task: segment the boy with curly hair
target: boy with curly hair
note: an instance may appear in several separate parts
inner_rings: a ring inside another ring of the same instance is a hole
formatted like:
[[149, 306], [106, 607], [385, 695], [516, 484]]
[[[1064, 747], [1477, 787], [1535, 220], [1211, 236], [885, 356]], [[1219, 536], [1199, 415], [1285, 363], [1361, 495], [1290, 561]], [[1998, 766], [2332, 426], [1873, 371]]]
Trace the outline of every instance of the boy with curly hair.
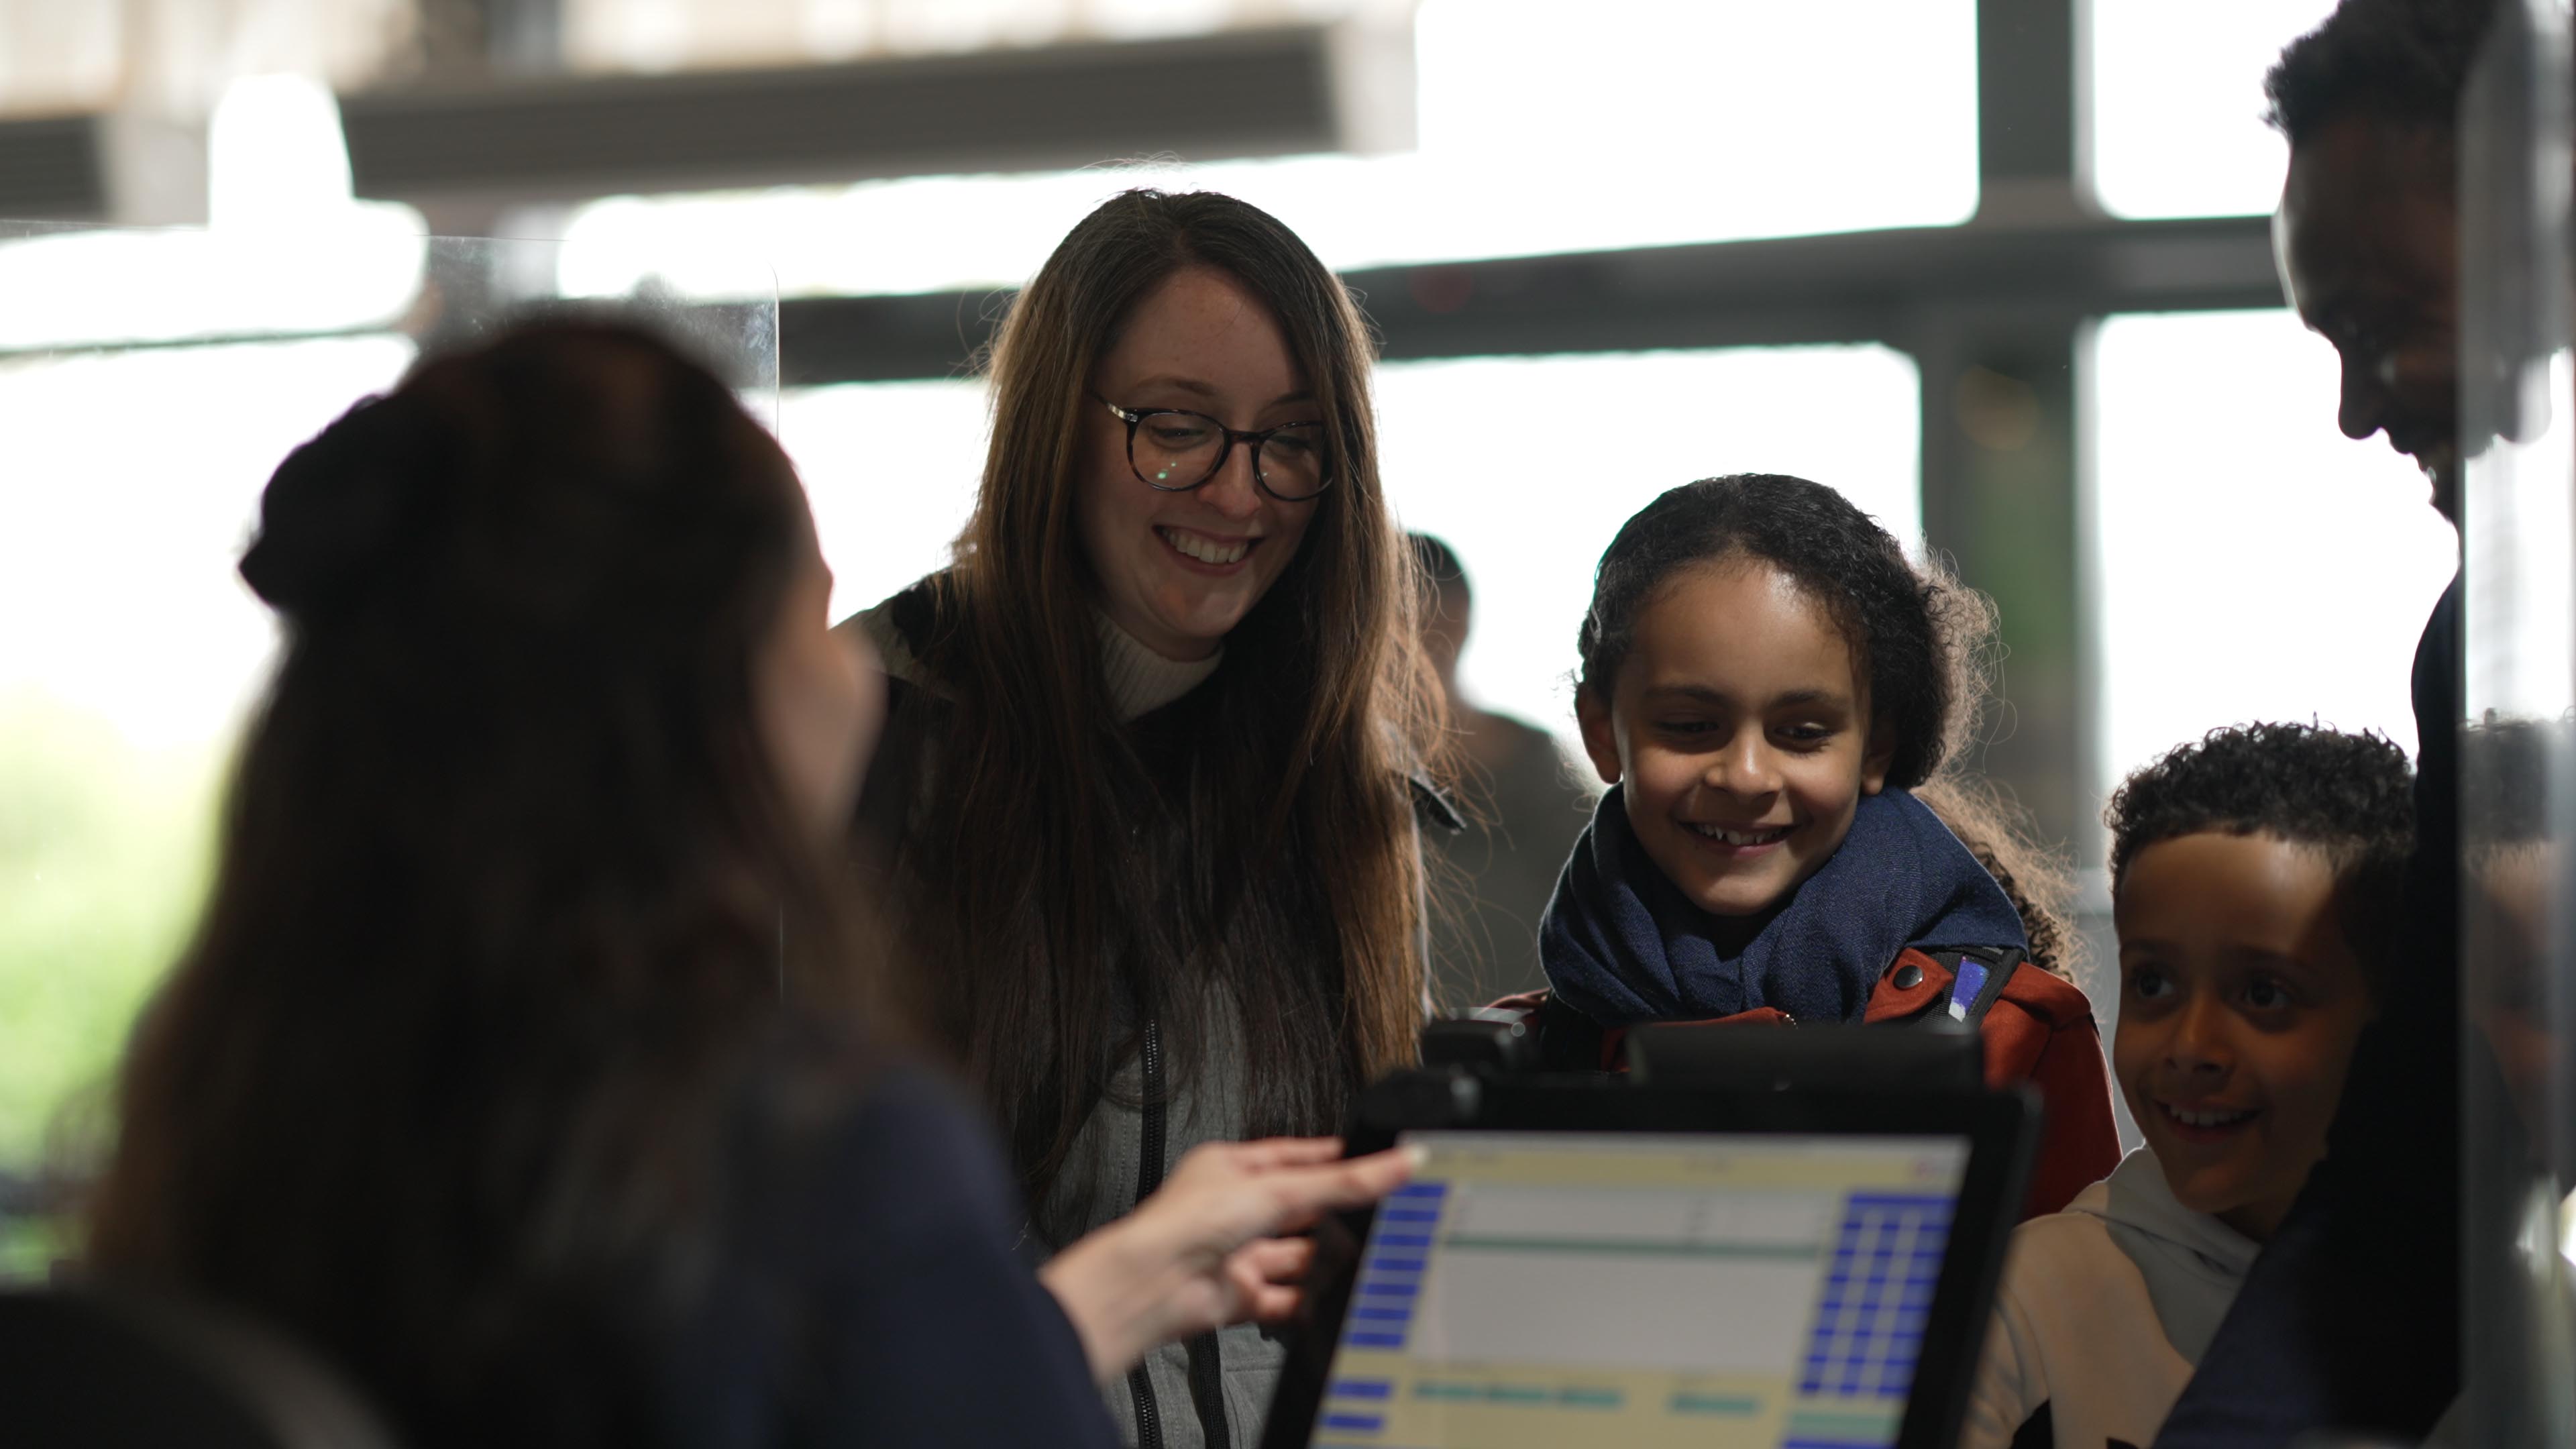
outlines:
[[2216, 730], [2129, 777], [2107, 809], [2121, 996], [2112, 1054], [2114, 1075], [2148, 1144], [2059, 1212], [2018, 1228], [1961, 1445], [2003, 1449], [2149, 1444], [2195, 1368], [2259, 1249], [2283, 1220], [2323, 1150], [2355, 1044], [2385, 990], [2378, 950], [2401, 932], [2393, 915], [2415, 832], [2407, 757], [2385, 738], [2293, 724], [2260, 724]]

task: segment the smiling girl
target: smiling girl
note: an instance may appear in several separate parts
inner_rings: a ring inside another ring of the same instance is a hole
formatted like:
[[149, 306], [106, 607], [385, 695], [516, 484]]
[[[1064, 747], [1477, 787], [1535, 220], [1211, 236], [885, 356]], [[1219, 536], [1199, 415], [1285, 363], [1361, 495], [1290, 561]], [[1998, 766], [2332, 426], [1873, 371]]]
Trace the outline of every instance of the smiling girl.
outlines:
[[1600, 1032], [1604, 1063], [1615, 1055], [1618, 1029], [1648, 1021], [1729, 1019], [1829, 1023], [1910, 1019], [1948, 1003], [1986, 1035], [1989, 1079], [2036, 1078], [2051, 1109], [2031, 1204], [2051, 1211], [2117, 1160], [2100, 1044], [2083, 994], [2058, 976], [2070, 940], [2062, 917], [2037, 898], [2052, 872], [1974, 788], [1939, 775], [1975, 710], [1974, 656], [1990, 629], [1989, 605], [1944, 576], [1909, 564], [1896, 540], [1829, 487], [1779, 475], [1736, 475], [1674, 488], [1627, 521], [1603, 556], [1579, 639], [1581, 670], [1576, 703], [1587, 754], [1610, 790], [1568, 863], [1541, 926], [1541, 952], [1553, 993], [1552, 1053], [1579, 1057], [1584, 1031], [1560, 1029], [1569, 1008]]

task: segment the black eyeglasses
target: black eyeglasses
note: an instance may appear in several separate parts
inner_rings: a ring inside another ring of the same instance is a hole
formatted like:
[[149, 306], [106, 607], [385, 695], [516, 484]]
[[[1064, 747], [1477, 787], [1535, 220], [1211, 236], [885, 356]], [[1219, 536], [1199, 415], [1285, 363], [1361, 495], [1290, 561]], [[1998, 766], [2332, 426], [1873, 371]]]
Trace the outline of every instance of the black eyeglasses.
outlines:
[[1127, 454], [1138, 480], [1160, 491], [1185, 492], [1202, 486], [1217, 474], [1238, 442], [1249, 447], [1254, 477], [1261, 490], [1282, 501], [1303, 501], [1321, 494], [1332, 482], [1325, 455], [1323, 422], [1299, 422], [1259, 431], [1236, 431], [1203, 414], [1179, 409], [1126, 409], [1099, 397], [1113, 415], [1127, 425]]

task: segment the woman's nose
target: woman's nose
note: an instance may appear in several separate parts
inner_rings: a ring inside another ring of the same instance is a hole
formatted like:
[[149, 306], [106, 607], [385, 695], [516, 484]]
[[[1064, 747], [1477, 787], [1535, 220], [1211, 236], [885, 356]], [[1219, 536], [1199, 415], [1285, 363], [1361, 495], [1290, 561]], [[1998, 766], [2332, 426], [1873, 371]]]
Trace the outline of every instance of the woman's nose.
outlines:
[[1208, 506], [1230, 518], [1249, 519], [1260, 508], [1261, 498], [1255, 477], [1251, 450], [1243, 445], [1231, 449], [1217, 471], [1197, 492]]

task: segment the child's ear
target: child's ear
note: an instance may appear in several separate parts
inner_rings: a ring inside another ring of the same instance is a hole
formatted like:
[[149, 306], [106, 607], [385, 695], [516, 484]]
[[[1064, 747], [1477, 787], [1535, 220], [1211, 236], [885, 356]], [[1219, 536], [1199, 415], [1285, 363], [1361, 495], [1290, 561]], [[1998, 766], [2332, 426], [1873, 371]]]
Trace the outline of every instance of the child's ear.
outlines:
[[1863, 795], [1877, 795], [1884, 788], [1896, 749], [1896, 731], [1889, 722], [1882, 720], [1872, 724], [1860, 775]]
[[1575, 703], [1580, 730], [1586, 754], [1604, 785], [1618, 786], [1622, 776], [1610, 706], [1593, 688], [1578, 686]]

